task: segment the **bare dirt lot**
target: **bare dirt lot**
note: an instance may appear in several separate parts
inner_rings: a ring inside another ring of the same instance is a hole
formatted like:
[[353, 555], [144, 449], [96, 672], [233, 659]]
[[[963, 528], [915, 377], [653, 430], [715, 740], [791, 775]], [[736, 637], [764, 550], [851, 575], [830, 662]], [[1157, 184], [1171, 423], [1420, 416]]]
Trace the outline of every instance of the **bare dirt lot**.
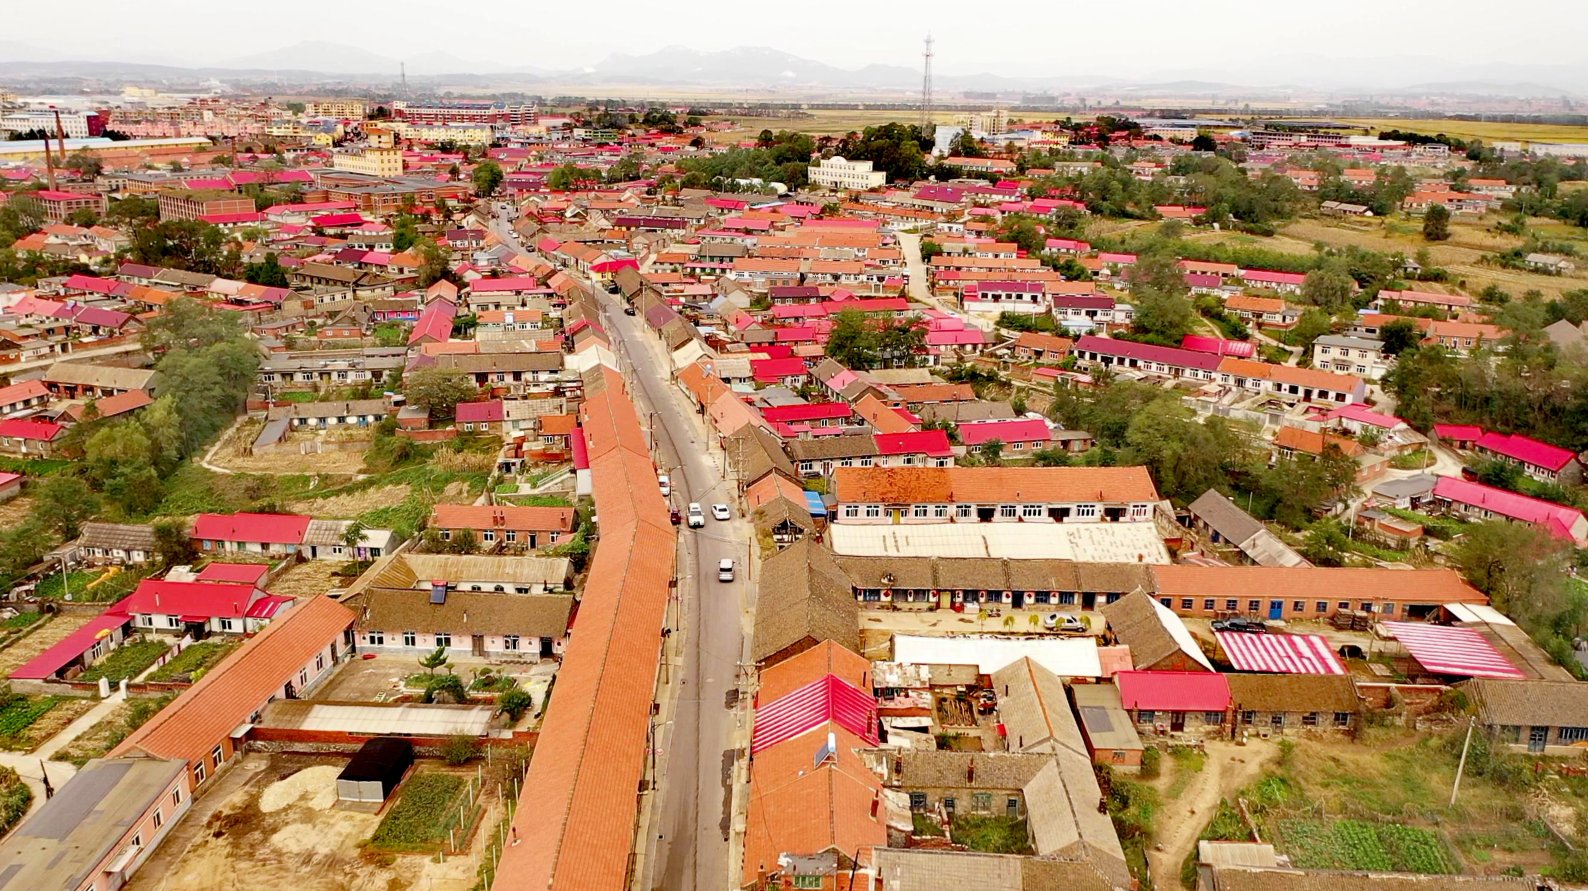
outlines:
[[0, 530], [7, 530], [19, 524], [27, 517], [33, 506], [33, 498], [28, 495], [21, 495], [0, 503]]
[[210, 461], [216, 466], [240, 472], [289, 474], [312, 473], [357, 474], [363, 470], [365, 451], [361, 448], [346, 450], [328, 450], [303, 455], [290, 447], [294, 444], [311, 444], [320, 438], [337, 440], [348, 437], [359, 438], [360, 432], [355, 430], [320, 433], [287, 433], [286, 447], [279, 452], [257, 455], [246, 454], [248, 449], [258, 435], [263, 425], [263, 421], [249, 420], [235, 426], [215, 451]]
[[6, 676], [93, 619], [94, 614], [62, 614], [56, 616], [39, 628], [0, 652], [0, 676]]
[[269, 593], [300, 598], [321, 595], [333, 588], [344, 586], [352, 580], [338, 578], [333, 573], [344, 564], [333, 560], [310, 560], [296, 565], [284, 572], [268, 585]]
[[1155, 820], [1157, 828], [1153, 847], [1146, 852], [1153, 873], [1163, 888], [1169, 888], [1202, 830], [1216, 810], [1220, 801], [1233, 798], [1239, 790], [1257, 779], [1278, 754], [1278, 746], [1266, 741], [1253, 741], [1244, 747], [1222, 740], [1209, 740], [1205, 745], [1206, 757], [1192, 762], [1163, 758], [1164, 775], [1156, 784], [1165, 795], [1163, 804]]
[[288, 506], [294, 510], [304, 511], [323, 518], [352, 518], [376, 509], [400, 503], [410, 493], [410, 487], [404, 483], [395, 485], [375, 486], [344, 494], [295, 502]]
[[[234, 780], [210, 793], [227, 796], [219, 803], [202, 797], [157, 854], [128, 884], [131, 891], [388, 891], [468, 891], [476, 882], [482, 844], [440, 863], [432, 856], [365, 853], [362, 846], [380, 823], [381, 815], [336, 806], [335, 779], [347, 762], [344, 758], [249, 754], [216, 783]], [[231, 776], [241, 772], [240, 783]]]

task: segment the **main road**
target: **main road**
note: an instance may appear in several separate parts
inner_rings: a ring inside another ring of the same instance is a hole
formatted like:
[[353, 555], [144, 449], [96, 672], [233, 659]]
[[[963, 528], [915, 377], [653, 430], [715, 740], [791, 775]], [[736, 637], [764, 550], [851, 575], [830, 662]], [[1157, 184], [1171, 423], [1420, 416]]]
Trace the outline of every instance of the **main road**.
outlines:
[[[754, 601], [752, 531], [721, 465], [724, 455], [709, 446], [705, 426], [671, 380], [670, 363], [658, 340], [637, 317], [624, 315], [618, 301], [594, 286], [603, 307], [606, 326], [652, 441], [657, 466], [671, 478], [673, 504], [682, 511], [689, 502], [699, 502], [708, 515], [704, 529], [683, 529], [678, 557], [679, 599], [673, 621], [672, 664], [666, 665], [662, 709], [656, 720], [658, 800], [650, 803], [651, 832], [641, 841], [641, 889], [716, 891], [739, 884], [729, 861], [736, 746], [742, 744], [747, 706], [738, 695], [740, 674], [749, 656], [750, 619]], [[498, 219], [491, 228], [509, 244], [524, 249], [508, 224]], [[716, 569], [723, 558], [735, 561], [735, 581], [719, 583]], [[729, 504], [734, 518], [725, 522], [708, 518], [712, 503]]]

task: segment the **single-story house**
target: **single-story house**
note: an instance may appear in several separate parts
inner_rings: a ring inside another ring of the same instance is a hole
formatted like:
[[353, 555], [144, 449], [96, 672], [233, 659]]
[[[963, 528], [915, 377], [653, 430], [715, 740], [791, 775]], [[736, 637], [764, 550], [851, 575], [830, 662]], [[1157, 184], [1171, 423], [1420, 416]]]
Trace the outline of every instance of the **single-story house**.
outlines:
[[1349, 675], [1231, 673], [1227, 675], [1234, 718], [1238, 727], [1252, 728], [1254, 732], [1275, 733], [1315, 730], [1346, 730], [1357, 723], [1362, 706]]
[[1226, 675], [1208, 672], [1152, 671], [1122, 671], [1115, 676], [1122, 706], [1137, 726], [1159, 734], [1222, 729], [1230, 706], [1230, 688]]
[[1575, 681], [1509, 680], [1481, 678], [1462, 684], [1480, 722], [1491, 738], [1510, 751], [1578, 758], [1588, 751], [1588, 686]]

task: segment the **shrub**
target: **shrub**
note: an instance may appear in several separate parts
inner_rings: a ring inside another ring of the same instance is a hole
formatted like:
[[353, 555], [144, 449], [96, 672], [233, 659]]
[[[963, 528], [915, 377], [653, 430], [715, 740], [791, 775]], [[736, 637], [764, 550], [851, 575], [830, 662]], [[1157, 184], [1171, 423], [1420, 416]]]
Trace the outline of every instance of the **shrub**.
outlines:
[[11, 827], [25, 816], [32, 802], [32, 793], [14, 769], [7, 767], [0, 767], [0, 836], [9, 831]]
[[479, 744], [477, 738], [464, 734], [455, 734], [448, 737], [442, 745], [441, 750], [442, 757], [449, 765], [458, 766], [465, 764], [479, 756]]
[[1155, 747], [1148, 747], [1143, 752], [1140, 770], [1140, 777], [1144, 779], [1150, 779], [1158, 777], [1161, 772], [1162, 751]]
[[498, 700], [498, 712], [507, 715], [512, 722], [516, 723], [534, 704], [532, 696], [529, 692], [518, 688], [514, 688], [502, 694]]

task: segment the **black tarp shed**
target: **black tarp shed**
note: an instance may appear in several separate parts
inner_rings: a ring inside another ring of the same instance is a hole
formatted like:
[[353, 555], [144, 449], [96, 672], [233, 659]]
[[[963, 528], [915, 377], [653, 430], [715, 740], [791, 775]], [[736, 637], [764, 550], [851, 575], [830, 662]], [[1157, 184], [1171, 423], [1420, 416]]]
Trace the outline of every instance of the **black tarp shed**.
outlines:
[[346, 801], [382, 802], [391, 794], [414, 761], [413, 747], [408, 740], [394, 737], [376, 737], [367, 741], [354, 755], [337, 779], [338, 800]]

